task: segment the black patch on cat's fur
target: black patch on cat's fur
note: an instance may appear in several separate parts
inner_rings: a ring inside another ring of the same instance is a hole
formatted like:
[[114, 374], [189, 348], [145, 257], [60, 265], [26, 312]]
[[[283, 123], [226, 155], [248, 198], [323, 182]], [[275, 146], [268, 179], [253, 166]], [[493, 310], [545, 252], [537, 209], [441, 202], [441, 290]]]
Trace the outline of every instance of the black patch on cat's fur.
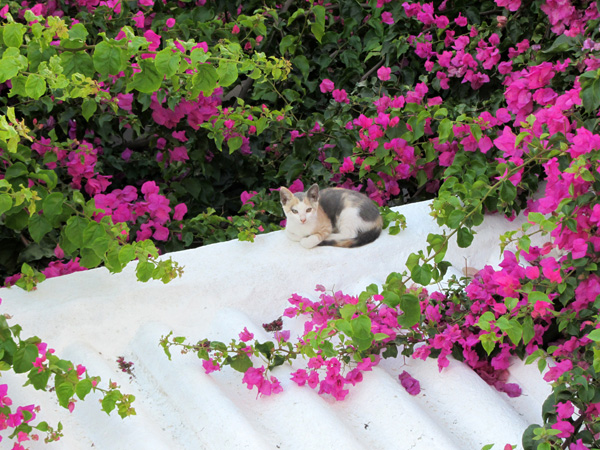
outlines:
[[[335, 240], [325, 240], [318, 244], [320, 246], [338, 246], [352, 248], [359, 247], [370, 243], [376, 240], [379, 236], [381, 232], [381, 228], [374, 228], [363, 232], [359, 233], [355, 239], [351, 239], [340, 242]], [[350, 245], [343, 245], [347, 243]]]
[[369, 222], [375, 222], [380, 215], [378, 208], [371, 202], [367, 203], [364, 203], [361, 207], [359, 211], [359, 215], [363, 220]]
[[337, 230], [337, 220], [342, 211], [344, 207], [343, 201], [341, 201], [342, 195], [342, 191], [337, 190], [333, 189], [326, 189], [321, 192], [319, 199], [319, 204], [328, 217], [331, 222], [333, 230]]
[[354, 243], [351, 247], [357, 247], [368, 244], [376, 240], [379, 236], [381, 232], [381, 228], [377, 227], [361, 233], [357, 236]]

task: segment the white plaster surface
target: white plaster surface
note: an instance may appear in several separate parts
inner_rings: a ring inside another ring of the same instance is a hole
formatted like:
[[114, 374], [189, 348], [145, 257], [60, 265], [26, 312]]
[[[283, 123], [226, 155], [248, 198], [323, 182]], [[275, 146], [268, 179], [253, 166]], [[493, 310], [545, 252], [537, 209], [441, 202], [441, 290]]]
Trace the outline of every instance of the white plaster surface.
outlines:
[[[76, 403], [73, 414], [59, 407], [53, 394], [20, 387], [26, 380], [25, 376], [3, 373], [0, 383], [9, 383], [9, 394], [16, 404], [41, 404], [42, 410], [38, 417], [51, 423], [63, 422], [65, 437], [55, 444], [30, 443], [31, 449], [253, 449], [319, 449], [476, 450], [493, 443], [496, 450], [508, 443], [520, 446], [522, 432], [529, 424], [539, 422], [541, 406], [550, 391], [535, 366], [525, 366], [517, 361], [511, 369], [511, 380], [520, 383], [524, 395], [513, 400], [484, 383], [469, 367], [452, 359], [449, 367], [439, 373], [436, 360], [425, 361], [406, 359], [384, 360], [357, 385], [341, 403], [321, 396], [307, 387], [298, 387], [288, 377], [295, 368], [281, 367], [274, 370], [284, 389], [284, 393], [259, 399], [241, 383], [242, 375], [229, 368], [206, 376], [197, 357], [175, 353], [170, 363], [158, 344], [160, 337], [171, 330], [194, 341], [204, 338], [228, 342], [246, 326], [261, 342], [270, 337], [260, 325], [280, 317], [292, 292], [317, 299], [316, 284], [357, 295], [370, 283], [382, 284], [391, 271], [403, 271], [408, 254], [426, 247], [427, 234], [440, 231], [429, 213], [429, 203], [424, 202], [396, 208], [407, 217], [408, 229], [393, 237], [385, 231], [375, 243], [356, 249], [321, 247], [308, 250], [286, 239], [282, 231], [259, 236], [254, 243], [232, 241], [167, 255], [186, 267], [184, 276], [164, 286], [161, 282], [138, 283], [131, 265], [121, 274], [110, 274], [103, 268], [48, 279], [32, 293], [13, 288], [0, 290], [2, 312], [12, 315], [11, 324], [18, 323], [23, 327], [22, 337], [37, 335], [62, 357], [87, 366], [89, 373], [119, 382], [124, 393], [135, 394], [137, 415], [124, 420], [101, 411], [96, 394]], [[463, 250], [451, 244], [447, 257], [458, 275], [466, 265], [477, 269], [500, 262], [498, 235], [521, 224], [490, 215], [479, 229], [472, 247]], [[422, 390], [418, 396], [410, 396], [399, 383], [396, 375], [405, 370], [420, 381]], [[134, 363], [134, 379], [119, 371], [116, 361], [118, 355]], [[284, 317], [284, 329], [292, 329], [292, 337], [301, 329], [290, 320]]]

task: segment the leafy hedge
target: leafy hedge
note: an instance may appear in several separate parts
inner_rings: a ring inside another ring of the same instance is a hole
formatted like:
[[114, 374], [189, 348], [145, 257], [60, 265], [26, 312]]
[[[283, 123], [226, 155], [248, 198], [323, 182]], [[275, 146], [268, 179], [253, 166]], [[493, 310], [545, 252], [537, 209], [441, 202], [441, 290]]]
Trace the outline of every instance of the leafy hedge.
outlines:
[[[415, 2], [256, 2], [73, 0], [26, 3], [0, 1], [0, 262], [0, 278], [29, 290], [44, 278], [103, 265], [115, 273], [136, 259], [138, 280], [160, 279], [166, 282], [183, 272], [176, 262], [157, 258], [162, 253], [237, 237], [251, 241], [256, 233], [278, 229], [282, 213], [272, 190], [284, 184], [298, 190], [313, 182], [362, 190], [383, 207], [434, 197], [434, 217], [450, 231], [428, 237], [428, 248], [410, 256], [405, 274], [392, 275], [382, 294], [370, 287], [351, 307], [335, 312], [309, 339], [312, 350], [296, 350], [311, 359], [317, 351], [331, 360], [352, 354], [365, 371], [381, 356], [394, 357], [399, 347], [407, 354], [437, 357], [442, 369], [451, 353], [482, 374], [501, 373], [511, 354], [543, 362], [552, 355], [558, 364], [550, 370], [554, 391], [544, 410], [544, 425], [532, 427], [525, 435], [524, 448], [585, 448], [596, 445], [600, 399], [596, 386], [600, 357], [597, 332], [599, 191], [597, 116], [600, 104], [599, 15], [596, 1], [522, 0]], [[515, 245], [499, 270], [489, 268], [442, 294], [406, 288], [414, 282], [424, 287], [443, 278], [449, 264], [443, 260], [450, 238], [467, 248], [486, 213], [498, 212], [510, 217], [525, 211], [531, 223], [504, 240]], [[47, 355], [40, 339], [22, 340], [5, 326], [7, 343], [0, 352], [6, 367], [21, 372], [52, 374], [61, 381], [67, 364], [40, 366]], [[262, 387], [265, 372], [228, 353], [246, 347], [201, 347], [201, 358], [242, 368], [251, 386]], [[395, 325], [380, 334], [368, 329], [379, 322], [373, 311], [396, 317]], [[68, 406], [82, 381], [73, 379], [58, 393], [61, 404]], [[355, 348], [336, 348], [326, 333], [353, 339]], [[275, 352], [263, 345], [252, 350], [274, 367]], [[542, 247], [532, 245], [531, 234], [544, 234], [549, 243]], [[296, 301], [295, 315], [312, 313]], [[18, 431], [30, 433], [26, 418]], [[344, 398], [340, 393], [324, 387], [323, 392]], [[361, 317], [349, 323], [348, 310]], [[547, 188], [534, 197], [544, 179]], [[127, 396], [122, 411], [130, 411]], [[46, 389], [40, 380], [33, 387]]]

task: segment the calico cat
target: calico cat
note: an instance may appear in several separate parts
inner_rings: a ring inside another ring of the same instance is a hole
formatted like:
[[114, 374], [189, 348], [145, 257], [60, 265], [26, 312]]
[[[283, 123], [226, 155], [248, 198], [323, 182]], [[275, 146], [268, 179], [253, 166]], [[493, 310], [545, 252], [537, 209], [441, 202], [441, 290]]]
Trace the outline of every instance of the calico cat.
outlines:
[[285, 231], [289, 239], [299, 242], [306, 248], [312, 248], [318, 245], [325, 245], [341, 247], [358, 247], [372, 242], [379, 237], [382, 227], [382, 219], [378, 209], [372, 200], [363, 194], [351, 190], [339, 188], [329, 188], [319, 191], [318, 185], [314, 184], [307, 191], [294, 194], [285, 187], [280, 187], [280, 198], [287, 220]]

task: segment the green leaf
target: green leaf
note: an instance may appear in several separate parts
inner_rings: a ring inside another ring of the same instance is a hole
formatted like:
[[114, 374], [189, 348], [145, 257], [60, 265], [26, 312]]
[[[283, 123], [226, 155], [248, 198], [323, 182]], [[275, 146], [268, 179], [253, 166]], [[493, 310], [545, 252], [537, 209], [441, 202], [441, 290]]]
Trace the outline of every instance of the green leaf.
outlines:
[[[92, 58], [94, 66], [97, 72], [104, 76], [109, 75], [116, 75], [124, 69], [124, 64], [126, 60], [125, 54], [123, 50], [115, 45], [106, 41], [102, 41], [96, 45]], [[143, 63], [149, 60], [143, 60], [142, 63]]]
[[510, 340], [516, 345], [518, 345], [522, 338], [523, 334], [523, 329], [520, 323], [516, 320], [511, 320], [510, 322], [511, 326], [506, 331], [507, 334]]
[[165, 48], [165, 49], [157, 53], [155, 57], [155, 61], [156, 69], [167, 77], [169, 78], [178, 72], [181, 59], [180, 53], [179, 51], [173, 52], [172, 48]]
[[435, 253], [434, 262], [438, 264], [443, 261], [448, 247], [448, 243], [447, 238], [443, 235], [436, 234], [430, 233], [427, 238], [427, 241], [429, 245], [428, 250], [430, 249]]
[[318, 42], [321, 43], [321, 41], [325, 31], [325, 25], [326, 11], [324, 7], [320, 5], [313, 5], [312, 11], [315, 16], [315, 22], [311, 24], [311, 30]]
[[237, 63], [228, 61], [222, 61], [217, 68], [217, 72], [219, 81], [219, 85], [223, 87], [227, 87], [233, 84], [238, 78], [238, 72]]
[[392, 308], [395, 308], [400, 302], [400, 297], [396, 293], [392, 291], [384, 290], [382, 294], [384, 298], [383, 302], [387, 305]]
[[526, 345], [532, 340], [535, 335], [535, 332], [532, 318], [530, 317], [526, 317], [523, 321], [523, 343]]
[[415, 283], [417, 283], [423, 286], [427, 286], [431, 282], [432, 274], [431, 265], [427, 264], [422, 265], [424, 266], [416, 265], [411, 271], [411, 277]]
[[371, 320], [368, 316], [362, 315], [350, 321], [353, 331], [353, 337], [368, 338], [372, 338], [371, 325]]
[[67, 408], [70, 401], [74, 394], [74, 389], [72, 383], [67, 381], [65, 381], [60, 384], [56, 386], [56, 393], [59, 403], [62, 407]]
[[37, 169], [36, 173], [30, 173], [29, 176], [33, 179], [37, 179], [41, 180], [45, 183], [48, 190], [51, 190], [55, 188], [58, 182], [58, 177], [54, 170], [42, 169]]
[[240, 148], [243, 143], [243, 139], [242, 136], [235, 136], [231, 138], [227, 141], [227, 142], [229, 149], [230, 154], [234, 152]]
[[91, 392], [93, 386], [92, 382], [89, 378], [85, 378], [85, 379], [80, 380], [77, 384], [75, 388], [75, 392], [78, 397], [82, 400], [84, 400], [87, 395]]
[[456, 209], [451, 212], [448, 217], [446, 223], [447, 226], [453, 229], [457, 229], [460, 226], [466, 215], [466, 212], [462, 210], [458, 209]]
[[472, 242], [474, 237], [472, 231], [465, 227], [462, 227], [458, 230], [457, 235], [457, 243], [460, 248], [466, 248], [470, 246]]
[[0, 195], [0, 216], [5, 212], [11, 209], [12, 207], [12, 199], [10, 195], [8, 194], [3, 193], [1, 194]]
[[70, 78], [74, 73], [79, 73], [91, 78], [95, 72], [93, 60], [89, 54], [83, 51], [79, 52], [64, 52], [60, 54], [61, 64], [63, 68], [65, 76]]
[[308, 59], [303, 55], [299, 55], [295, 57], [292, 60], [293, 65], [299, 69], [305, 79], [309, 79], [310, 68], [310, 64]]
[[445, 117], [440, 123], [438, 127], [439, 142], [442, 143], [452, 140], [453, 136], [453, 122]]
[[213, 65], [207, 64], [202, 64], [197, 67], [198, 73], [193, 76], [192, 81], [194, 89], [198, 91], [198, 94], [201, 90], [204, 96], [210, 96], [213, 92], [216, 87], [219, 76], [216, 70]]
[[32, 74], [28, 75], [25, 85], [25, 89], [28, 96], [36, 100], [45, 94], [47, 88], [45, 78], [37, 74]]
[[[83, 243], [83, 233], [89, 221], [79, 216], [71, 216], [68, 220], [66, 225], [62, 232], [62, 237], [64, 242], [61, 242], [61, 247], [65, 252], [70, 253], [82, 247]], [[71, 249], [67, 251], [67, 247]]]
[[146, 59], [139, 62], [141, 71], [133, 75], [133, 80], [129, 87], [137, 90], [143, 93], [151, 94], [158, 91], [162, 83], [164, 76], [157, 71], [154, 61], [150, 59]]
[[117, 401], [122, 398], [122, 394], [118, 391], [109, 391], [106, 395], [101, 402], [102, 406], [102, 410], [109, 414], [113, 411], [116, 405]]
[[252, 362], [248, 355], [244, 353], [240, 353], [231, 359], [230, 366], [235, 370], [239, 372], [245, 373], [249, 368], [253, 366]]
[[413, 294], [402, 294], [400, 301], [400, 308], [404, 314], [400, 315], [397, 320], [399, 325], [404, 328], [410, 328], [419, 322], [421, 317], [421, 313], [419, 300], [417, 296]]
[[154, 270], [154, 266], [151, 262], [145, 261], [139, 261], [136, 270], [137, 279], [140, 281], [145, 282], [149, 280], [152, 276]]
[[495, 334], [491, 334], [489, 333], [487, 334], [483, 334], [479, 336], [479, 339], [482, 345], [488, 356], [491, 354], [495, 347], [496, 342], [497, 338], [496, 338]]
[[76, 23], [71, 26], [68, 33], [69, 34], [69, 38], [73, 40], [80, 40], [85, 41], [85, 39], [88, 35], [89, 34], [85, 26], [81, 23]]
[[589, 112], [597, 110], [600, 105], [600, 82], [599, 71], [591, 71], [583, 73], [582, 77], [582, 88], [580, 94], [585, 110]]
[[3, 28], [3, 40], [7, 47], [14, 47], [18, 48], [22, 45], [23, 41], [23, 37], [27, 28], [23, 24], [17, 23], [6, 23]]
[[500, 199], [507, 203], [512, 203], [516, 197], [517, 189], [515, 185], [511, 181], [507, 180], [502, 184], [500, 191]]
[[8, 48], [4, 53], [0, 62], [0, 84], [16, 76], [20, 70], [26, 69], [28, 65], [28, 61], [26, 57], [20, 53], [19, 49], [13, 48]]
[[30, 234], [33, 239], [38, 244], [46, 234], [53, 229], [52, 225], [51, 225], [46, 217], [39, 214], [35, 214], [30, 217], [28, 228]]
[[532, 292], [528, 294], [528, 302], [533, 305], [535, 305], [538, 301], [549, 302], [549, 298], [547, 294], [543, 292], [539, 291], [532, 291]]
[[294, 45], [294, 44], [298, 38], [295, 36], [291, 34], [286, 34], [281, 40], [279, 46], [281, 56], [282, 55], [284, 55], [288, 48], [289, 48]]
[[102, 261], [102, 260], [93, 249], [89, 248], [82, 248], [80, 251], [81, 258], [80, 263], [81, 266], [87, 268], [94, 268], [98, 266]]
[[15, 373], [23, 373], [27, 372], [32, 369], [33, 363], [38, 356], [38, 349], [36, 345], [32, 344], [27, 344], [20, 347], [15, 353], [13, 359], [13, 369]]
[[21, 177], [28, 174], [28, 170], [26, 166], [21, 162], [16, 162], [7, 168], [5, 174], [5, 180], [9, 180]]
[[352, 337], [353, 332], [351, 323], [350, 322], [349, 318], [343, 318], [345, 319], [340, 319], [336, 320], [334, 324], [336, 329], [344, 334], [349, 337]]
[[82, 104], [82, 114], [86, 121], [89, 121], [90, 117], [95, 113], [97, 109], [97, 105], [96, 101], [92, 98], [85, 98]]
[[[270, 359], [274, 349], [274, 343], [270, 341], [266, 341], [265, 343], [259, 343], [258, 340], [255, 344], [255, 348], [263, 355], [266, 357], [264, 358]], [[225, 351], [227, 350], [226, 345], [225, 347], [223, 343], [221, 348], [216, 349], [220, 351]], [[211, 342], [211, 346], [212, 348], [212, 344]]]
[[119, 254], [119, 260], [122, 265], [125, 265], [135, 259], [135, 248], [130, 244], [126, 244], [120, 249]]
[[589, 338], [589, 339], [595, 342], [600, 342], [600, 329], [596, 329], [592, 331], [586, 336]]

